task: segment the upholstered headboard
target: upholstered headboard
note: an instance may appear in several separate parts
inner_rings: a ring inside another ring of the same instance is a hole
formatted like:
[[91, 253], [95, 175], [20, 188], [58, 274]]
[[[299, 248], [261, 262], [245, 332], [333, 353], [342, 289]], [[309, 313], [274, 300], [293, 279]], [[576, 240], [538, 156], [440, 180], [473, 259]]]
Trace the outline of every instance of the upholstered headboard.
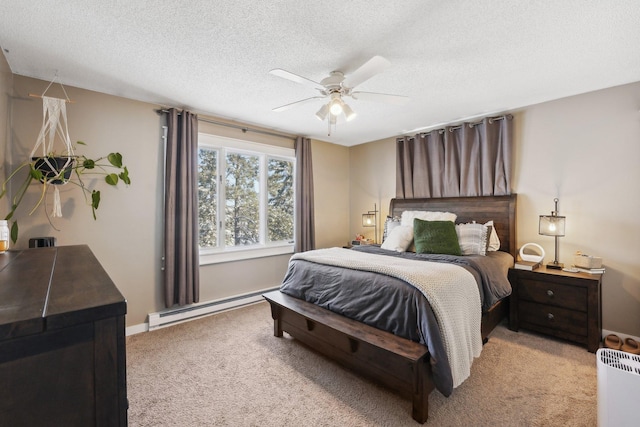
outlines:
[[391, 199], [389, 209], [389, 215], [400, 217], [403, 211], [412, 210], [438, 211], [455, 213], [457, 217], [456, 223], [465, 223], [475, 221], [479, 223], [485, 223], [490, 220], [494, 220], [494, 226], [500, 240], [501, 245], [500, 250], [510, 253], [515, 257], [517, 252], [516, 243], [516, 208], [517, 194], [505, 196], [456, 197], [445, 198]]

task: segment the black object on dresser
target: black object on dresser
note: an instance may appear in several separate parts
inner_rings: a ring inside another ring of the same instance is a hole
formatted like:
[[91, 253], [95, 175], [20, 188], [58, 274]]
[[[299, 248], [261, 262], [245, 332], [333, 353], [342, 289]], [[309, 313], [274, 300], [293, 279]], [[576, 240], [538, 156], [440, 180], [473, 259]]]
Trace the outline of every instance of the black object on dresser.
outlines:
[[516, 331], [522, 328], [550, 335], [584, 345], [591, 352], [598, 350], [601, 337], [601, 284], [602, 278], [600, 274], [574, 273], [540, 267], [532, 271], [509, 269], [509, 280], [513, 289], [510, 302], [510, 314], [509, 329]]
[[0, 256], [0, 424], [14, 426], [127, 426], [125, 330], [126, 301], [86, 245], [27, 249], [22, 251], [10, 251]]

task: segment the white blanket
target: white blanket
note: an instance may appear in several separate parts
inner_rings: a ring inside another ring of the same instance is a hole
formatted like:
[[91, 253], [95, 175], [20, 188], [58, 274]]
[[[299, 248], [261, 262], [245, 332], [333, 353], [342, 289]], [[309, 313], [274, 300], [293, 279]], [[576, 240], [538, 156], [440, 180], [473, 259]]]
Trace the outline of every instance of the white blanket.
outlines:
[[429, 301], [437, 321], [451, 369], [454, 388], [460, 385], [470, 374], [471, 365], [475, 357], [479, 357], [482, 349], [481, 326], [481, 302], [477, 284], [472, 274], [460, 266], [451, 264], [425, 261], [418, 261], [361, 252], [340, 248], [328, 248], [293, 254], [292, 259], [300, 259], [317, 263], [380, 273], [401, 279], [419, 289]]

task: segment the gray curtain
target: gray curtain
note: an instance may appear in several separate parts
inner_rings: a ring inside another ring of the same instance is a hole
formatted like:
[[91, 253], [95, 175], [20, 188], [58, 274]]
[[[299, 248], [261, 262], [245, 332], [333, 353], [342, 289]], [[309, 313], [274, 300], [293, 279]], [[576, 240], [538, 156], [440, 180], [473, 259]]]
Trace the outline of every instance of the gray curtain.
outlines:
[[307, 138], [298, 137], [295, 142], [296, 166], [296, 200], [295, 215], [296, 221], [295, 252], [300, 252], [315, 249], [314, 212], [313, 181], [312, 154], [311, 153], [311, 140]]
[[165, 180], [165, 215], [164, 250], [165, 261], [164, 276], [166, 307], [191, 304], [199, 301], [199, 268], [197, 175], [198, 171], [198, 116], [186, 111], [178, 112], [175, 108], [168, 111], [166, 151]]
[[396, 198], [421, 198], [507, 195], [511, 193], [511, 179], [512, 115], [507, 115], [496, 118], [486, 118], [479, 122], [449, 127], [409, 137], [397, 138]]

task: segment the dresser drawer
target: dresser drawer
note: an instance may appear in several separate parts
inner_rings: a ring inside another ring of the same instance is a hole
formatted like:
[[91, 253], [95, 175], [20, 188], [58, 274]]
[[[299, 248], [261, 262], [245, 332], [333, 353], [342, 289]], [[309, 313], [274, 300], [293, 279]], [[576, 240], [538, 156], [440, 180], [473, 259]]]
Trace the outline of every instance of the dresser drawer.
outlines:
[[571, 310], [587, 311], [587, 289], [584, 287], [573, 286], [541, 280], [521, 279], [519, 290], [519, 299], [564, 308]]
[[527, 323], [571, 334], [583, 336], [587, 336], [588, 331], [587, 324], [587, 312], [571, 310], [555, 306], [535, 303], [527, 301], [520, 301], [519, 308], [520, 322]]

